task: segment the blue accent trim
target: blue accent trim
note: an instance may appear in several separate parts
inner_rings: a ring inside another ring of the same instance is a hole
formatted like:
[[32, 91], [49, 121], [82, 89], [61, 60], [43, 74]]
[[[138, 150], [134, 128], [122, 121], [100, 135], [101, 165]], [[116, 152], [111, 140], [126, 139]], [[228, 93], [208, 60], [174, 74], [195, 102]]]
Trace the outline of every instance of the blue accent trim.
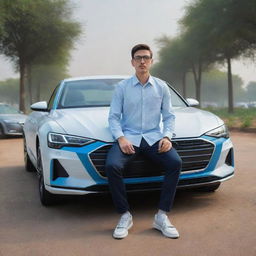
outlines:
[[97, 184], [107, 184], [106, 179], [102, 178], [95, 170], [92, 164], [91, 165], [91, 161], [89, 158], [89, 153], [97, 149], [98, 148], [107, 144], [107, 143], [102, 142], [98, 141], [97, 142], [86, 145], [82, 147], [63, 147], [62, 150], [64, 150], [72, 152], [76, 152], [83, 165], [89, 174]]
[[[110, 144], [104, 142], [96, 141], [96, 142], [86, 145], [82, 147], [64, 147], [60, 150], [70, 151], [71, 152], [75, 152], [85, 168], [88, 173], [96, 183], [96, 184], [101, 185], [108, 183], [107, 179], [100, 176], [93, 166], [89, 157], [90, 153], [98, 148]], [[222, 148], [222, 144], [228, 139], [222, 138], [216, 138], [208, 136], [202, 136], [201, 138], [212, 142], [215, 146], [214, 152], [208, 165], [206, 169], [202, 171], [195, 173], [184, 173], [180, 175], [180, 180], [207, 177], [211, 175], [211, 172], [213, 172], [220, 157], [221, 152]], [[52, 174], [53, 165], [51, 161], [51, 185], [61, 186], [74, 187], [74, 186], [83, 188], [86, 187], [83, 180], [82, 182], [78, 179], [70, 177], [66, 178], [59, 178], [54, 181], [52, 179], [53, 172]], [[159, 182], [163, 181], [164, 176], [157, 176], [153, 177], [133, 178], [125, 178], [124, 181], [127, 184], [131, 184], [153, 182]]]
[[53, 179], [53, 158], [50, 162], [50, 181], [54, 180]]

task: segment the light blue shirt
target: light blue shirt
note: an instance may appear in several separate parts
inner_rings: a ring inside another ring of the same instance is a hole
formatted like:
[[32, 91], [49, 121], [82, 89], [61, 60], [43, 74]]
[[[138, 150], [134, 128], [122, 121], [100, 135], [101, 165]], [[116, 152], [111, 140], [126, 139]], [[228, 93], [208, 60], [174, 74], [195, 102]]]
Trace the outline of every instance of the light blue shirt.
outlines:
[[[123, 80], [117, 84], [112, 100], [109, 115], [109, 123], [110, 129], [114, 138], [117, 139], [121, 136], [125, 136], [133, 145], [139, 147], [142, 137], [145, 139], [150, 146], [164, 137], [172, 138], [172, 135], [174, 131], [175, 117], [172, 110], [170, 90], [165, 82], [157, 78], [150, 76], [146, 84], [142, 85], [135, 75], [127, 79]], [[160, 123], [162, 117], [163, 128], [160, 130]]]

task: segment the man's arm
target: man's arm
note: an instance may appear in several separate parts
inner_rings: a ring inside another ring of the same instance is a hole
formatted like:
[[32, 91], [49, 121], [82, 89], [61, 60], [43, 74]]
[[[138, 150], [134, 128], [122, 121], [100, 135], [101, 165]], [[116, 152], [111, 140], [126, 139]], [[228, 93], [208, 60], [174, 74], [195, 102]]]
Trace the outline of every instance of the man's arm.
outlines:
[[118, 142], [121, 149], [123, 153], [127, 154], [131, 154], [135, 153], [134, 147], [133, 146], [130, 141], [125, 138], [122, 130], [121, 123], [121, 118], [123, 110], [123, 93], [122, 89], [118, 84], [117, 87], [114, 93], [111, 104], [110, 109], [108, 121], [109, 121], [109, 125], [111, 132], [113, 136]]
[[109, 118], [108, 116], [109, 125], [111, 132], [114, 138], [117, 140], [119, 137], [124, 136], [121, 125], [120, 121], [121, 121], [122, 112], [123, 106], [123, 93], [122, 89], [118, 84], [113, 95], [110, 107]]
[[162, 153], [168, 151], [172, 148], [172, 145], [171, 140], [173, 135], [175, 122], [175, 116], [172, 110], [171, 97], [171, 95], [168, 86], [164, 86], [163, 98], [162, 107], [162, 112], [163, 132], [163, 139], [160, 140], [159, 145], [159, 153]]

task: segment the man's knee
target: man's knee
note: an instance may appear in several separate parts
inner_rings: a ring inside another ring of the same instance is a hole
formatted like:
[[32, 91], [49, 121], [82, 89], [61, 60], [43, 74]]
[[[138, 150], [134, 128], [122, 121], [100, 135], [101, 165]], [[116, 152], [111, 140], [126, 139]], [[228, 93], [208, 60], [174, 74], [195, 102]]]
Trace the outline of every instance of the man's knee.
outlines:
[[176, 157], [172, 157], [168, 159], [168, 160], [165, 164], [165, 168], [166, 170], [177, 171], [181, 171], [182, 162], [181, 158], [177, 155]]
[[117, 174], [120, 175], [123, 168], [123, 165], [122, 167], [121, 163], [114, 161], [107, 161], [107, 163], [105, 165], [105, 170], [108, 177], [110, 176], [117, 175]]
[[173, 162], [172, 165], [173, 165], [175, 169], [180, 171], [181, 170], [182, 162], [181, 158], [180, 157], [176, 157]]

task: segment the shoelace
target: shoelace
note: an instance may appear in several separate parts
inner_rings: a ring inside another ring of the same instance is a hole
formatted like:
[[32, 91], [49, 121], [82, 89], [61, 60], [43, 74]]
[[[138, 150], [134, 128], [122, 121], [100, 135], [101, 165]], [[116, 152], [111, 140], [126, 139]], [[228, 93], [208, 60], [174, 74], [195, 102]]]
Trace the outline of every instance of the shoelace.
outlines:
[[162, 224], [164, 228], [173, 228], [174, 227], [169, 220], [167, 216], [164, 216], [163, 220], [162, 218]]
[[117, 228], [126, 228], [127, 227], [129, 222], [130, 216], [122, 216], [117, 226]]

